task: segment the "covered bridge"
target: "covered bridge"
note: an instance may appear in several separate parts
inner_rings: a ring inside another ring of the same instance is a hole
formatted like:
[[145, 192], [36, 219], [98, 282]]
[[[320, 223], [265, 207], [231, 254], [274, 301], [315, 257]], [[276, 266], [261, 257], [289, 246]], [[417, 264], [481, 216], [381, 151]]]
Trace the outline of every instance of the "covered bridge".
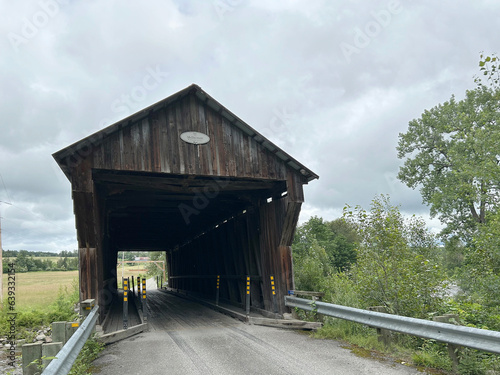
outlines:
[[245, 276], [251, 275], [251, 308], [273, 311], [270, 275], [275, 277], [279, 314], [285, 311], [283, 296], [294, 286], [291, 245], [303, 198], [303, 186], [318, 176], [268, 140], [194, 84], [175, 94], [57, 152], [53, 156], [71, 183], [79, 251], [80, 299], [95, 298], [105, 314], [116, 293], [116, 268], [118, 251], [165, 251], [167, 255], [169, 287], [208, 297], [215, 296], [217, 274], [221, 277], [220, 298], [234, 304], [242, 304], [245, 300]]

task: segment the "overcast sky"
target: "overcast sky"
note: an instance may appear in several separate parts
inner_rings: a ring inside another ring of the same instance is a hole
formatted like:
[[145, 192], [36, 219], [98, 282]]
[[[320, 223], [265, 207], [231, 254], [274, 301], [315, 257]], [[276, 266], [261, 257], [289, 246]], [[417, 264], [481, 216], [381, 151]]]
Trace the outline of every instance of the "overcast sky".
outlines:
[[0, 200], [13, 205], [0, 204], [3, 248], [52, 251], [77, 249], [70, 184], [50, 155], [55, 152], [104, 127], [195, 83], [226, 107], [320, 176], [305, 187], [306, 200], [301, 215], [301, 223], [314, 214], [329, 220], [339, 217], [345, 203], [367, 207], [377, 194], [386, 193], [405, 213], [424, 216], [434, 231], [440, 230], [439, 220], [429, 220], [428, 207], [422, 205], [420, 194], [400, 183], [395, 177], [401, 164], [396, 152], [398, 133], [406, 131], [409, 121], [455, 94], [457, 98], [464, 98], [465, 90], [474, 88], [473, 76], [478, 72], [479, 52], [499, 53], [500, 2], [496, 0], [387, 1], [275, 0], [155, 0], [145, 1], [1, 0], [0, 114]]

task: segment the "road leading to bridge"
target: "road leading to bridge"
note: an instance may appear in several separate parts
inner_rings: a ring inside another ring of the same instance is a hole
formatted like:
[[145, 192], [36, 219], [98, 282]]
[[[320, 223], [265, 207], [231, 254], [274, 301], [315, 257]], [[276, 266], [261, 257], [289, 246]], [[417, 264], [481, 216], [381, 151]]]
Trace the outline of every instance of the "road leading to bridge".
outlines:
[[230, 375], [239, 374], [357, 374], [383, 375], [400, 374], [423, 374], [417, 370], [387, 361], [381, 361], [357, 357], [334, 341], [313, 339], [301, 332], [245, 324], [239, 321], [198, 304], [160, 291], [148, 291], [149, 319], [150, 331], [108, 346], [95, 362], [96, 372], [103, 375], [126, 374], [204, 374]]

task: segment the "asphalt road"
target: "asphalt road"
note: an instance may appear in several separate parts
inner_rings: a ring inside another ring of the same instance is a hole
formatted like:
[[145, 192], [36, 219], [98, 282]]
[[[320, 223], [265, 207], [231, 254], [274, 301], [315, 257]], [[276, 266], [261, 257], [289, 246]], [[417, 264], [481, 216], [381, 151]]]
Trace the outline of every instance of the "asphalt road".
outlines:
[[151, 291], [149, 295], [150, 331], [108, 346], [94, 363], [95, 367], [94, 373], [105, 375], [126, 374], [204, 374], [232, 375], [237, 374], [332, 374], [353, 375], [368, 374], [372, 375], [413, 374], [423, 374], [417, 370], [388, 360], [358, 357], [335, 341], [313, 339], [301, 332], [246, 324], [196, 303], [157, 291]]

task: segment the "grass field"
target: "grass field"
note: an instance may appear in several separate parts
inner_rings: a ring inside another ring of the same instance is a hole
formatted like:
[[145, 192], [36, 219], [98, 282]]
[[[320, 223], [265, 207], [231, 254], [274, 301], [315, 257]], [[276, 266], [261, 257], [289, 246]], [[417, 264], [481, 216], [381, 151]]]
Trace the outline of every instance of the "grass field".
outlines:
[[[73, 282], [78, 282], [78, 271], [59, 271], [39, 272], [17, 273], [15, 276], [15, 288], [16, 310], [43, 309], [54, 302], [57, 298], [60, 288], [67, 288], [69, 294], [73, 291]], [[3, 281], [3, 297], [5, 306], [8, 296], [7, 291], [8, 285], [7, 281], [8, 275], [4, 274]]]
[[[66, 287], [69, 295], [72, 291], [74, 282], [78, 283], [78, 270], [74, 271], [57, 271], [17, 273], [15, 276], [15, 289], [16, 309], [20, 310], [43, 309], [52, 304], [57, 298], [61, 286], [64, 292]], [[126, 277], [142, 275], [146, 275], [145, 264], [139, 264], [131, 266], [125, 266], [123, 275]], [[8, 275], [3, 274], [3, 293], [4, 305], [7, 300], [8, 294]], [[122, 268], [118, 266], [117, 271], [118, 280], [121, 281], [122, 272]]]

